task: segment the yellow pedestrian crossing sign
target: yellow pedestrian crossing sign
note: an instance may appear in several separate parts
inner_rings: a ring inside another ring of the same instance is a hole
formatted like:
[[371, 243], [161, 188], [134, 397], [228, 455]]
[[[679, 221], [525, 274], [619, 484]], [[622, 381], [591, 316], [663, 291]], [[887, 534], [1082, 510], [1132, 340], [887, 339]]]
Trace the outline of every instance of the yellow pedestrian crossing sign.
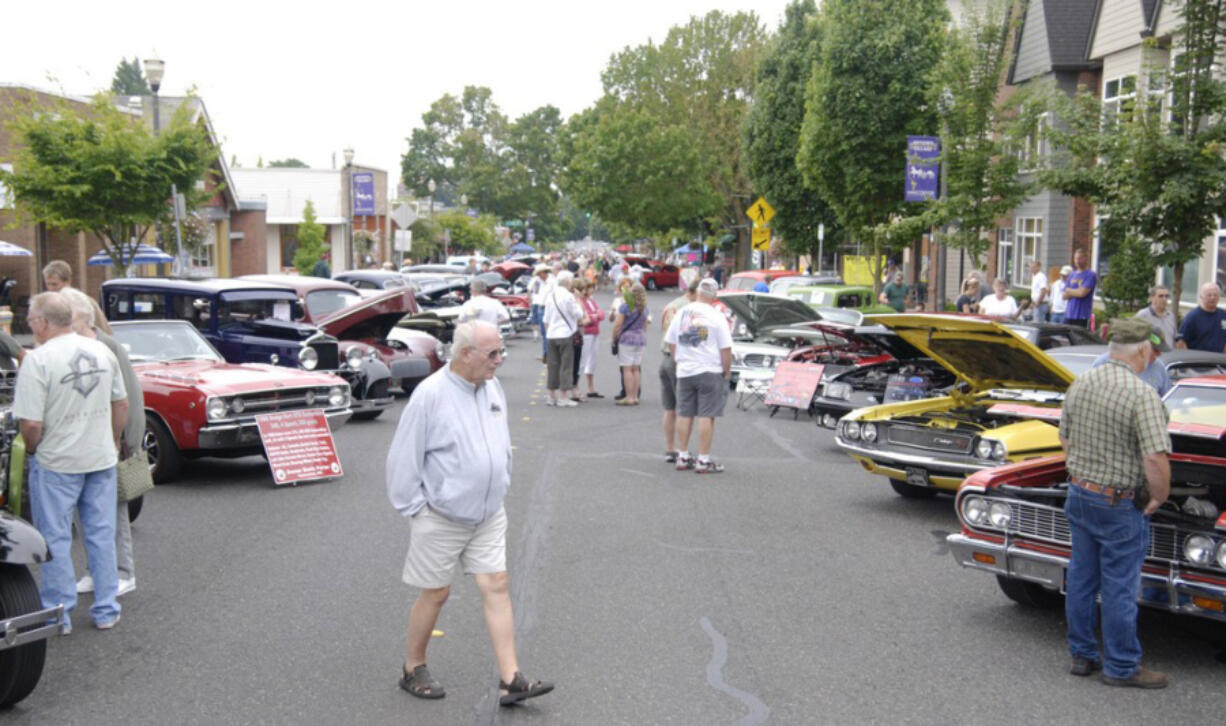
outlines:
[[757, 251], [768, 251], [771, 238], [771, 229], [764, 227], [756, 227], [752, 229], [752, 235], [751, 240], [753, 249]]
[[750, 206], [746, 213], [756, 227], [761, 227], [766, 225], [775, 215], [775, 211], [764, 197], [760, 197], [754, 204]]

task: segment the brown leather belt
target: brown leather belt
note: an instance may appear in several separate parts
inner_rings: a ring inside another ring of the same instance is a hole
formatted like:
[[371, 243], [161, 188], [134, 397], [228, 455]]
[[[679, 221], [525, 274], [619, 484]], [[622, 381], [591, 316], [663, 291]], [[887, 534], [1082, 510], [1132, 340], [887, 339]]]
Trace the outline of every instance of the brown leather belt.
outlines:
[[1088, 491], [1100, 494], [1115, 499], [1133, 499], [1135, 495], [1135, 489], [1123, 489], [1101, 485], [1091, 482], [1070, 478], [1070, 482], [1075, 485]]

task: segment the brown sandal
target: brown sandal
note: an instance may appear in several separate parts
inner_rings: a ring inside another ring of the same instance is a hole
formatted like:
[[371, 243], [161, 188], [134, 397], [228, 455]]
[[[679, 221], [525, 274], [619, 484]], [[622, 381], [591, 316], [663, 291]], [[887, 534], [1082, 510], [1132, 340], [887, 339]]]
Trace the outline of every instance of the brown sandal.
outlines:
[[507, 693], [500, 695], [500, 705], [506, 706], [515, 704], [527, 699], [547, 694], [554, 689], [554, 684], [540, 680], [530, 683], [521, 672], [517, 671], [510, 685], [500, 680], [499, 688]]
[[399, 686], [404, 690], [417, 697], [425, 699], [440, 699], [445, 696], [445, 692], [440, 683], [433, 679], [426, 665], [422, 664], [414, 668], [411, 674], [404, 668], [402, 678], [399, 682]]

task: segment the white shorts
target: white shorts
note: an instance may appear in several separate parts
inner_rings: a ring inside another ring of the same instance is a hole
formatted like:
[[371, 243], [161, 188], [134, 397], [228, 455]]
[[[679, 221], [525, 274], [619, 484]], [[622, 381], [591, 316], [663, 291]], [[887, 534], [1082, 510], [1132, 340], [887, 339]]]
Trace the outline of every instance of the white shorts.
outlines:
[[580, 356], [580, 374], [593, 375], [595, 371], [596, 353], [598, 335], [592, 334], [585, 334], [583, 337], [583, 344]]
[[620, 366], [641, 366], [645, 345], [633, 345], [619, 344], [618, 362]]
[[426, 506], [411, 517], [410, 545], [406, 557], [402, 578], [406, 584], [424, 589], [436, 589], [448, 586], [452, 583], [457, 565], [462, 565], [464, 574], [491, 574], [506, 571], [506, 536], [507, 520], [504, 507], [480, 525], [471, 527], [453, 522]]

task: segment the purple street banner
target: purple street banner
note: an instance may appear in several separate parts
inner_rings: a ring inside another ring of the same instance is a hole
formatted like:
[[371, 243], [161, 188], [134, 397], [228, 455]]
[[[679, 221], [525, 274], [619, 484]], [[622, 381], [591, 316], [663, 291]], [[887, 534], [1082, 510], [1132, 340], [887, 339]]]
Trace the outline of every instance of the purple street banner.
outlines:
[[938, 197], [940, 142], [938, 138], [926, 136], [907, 136], [905, 202], [922, 202]]
[[359, 172], [352, 175], [353, 209], [353, 215], [375, 215], [375, 207], [374, 174], [367, 172]]

